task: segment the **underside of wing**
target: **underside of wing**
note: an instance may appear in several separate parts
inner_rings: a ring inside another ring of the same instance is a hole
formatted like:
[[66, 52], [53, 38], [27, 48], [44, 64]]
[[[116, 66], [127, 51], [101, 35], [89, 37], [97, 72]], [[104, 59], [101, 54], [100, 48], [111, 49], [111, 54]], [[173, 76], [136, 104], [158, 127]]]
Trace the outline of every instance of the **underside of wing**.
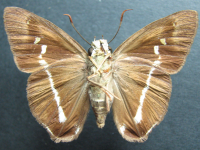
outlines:
[[87, 55], [86, 51], [73, 39], [67, 34], [65, 32], [49, 21], [42, 18], [28, 11], [21, 8], [15, 7], [6, 7], [4, 11], [4, 21], [5, 29], [7, 33], [9, 42], [14, 56], [15, 62], [21, 71], [29, 73], [37, 71], [44, 68], [46, 66], [45, 62], [50, 64], [58, 60], [69, 58], [75, 55], [79, 55], [81, 59], [86, 59]]
[[[77, 138], [81, 132], [89, 109], [88, 84], [86, 78], [85, 79], [87, 72], [83, 71], [86, 70], [86, 66], [84, 62], [83, 62], [78, 59], [73, 58], [61, 61], [33, 74], [28, 78], [27, 95], [28, 99], [30, 108], [32, 113], [39, 123], [45, 128], [46, 128], [52, 139], [56, 142], [68, 142], [73, 140]], [[69, 63], [73, 61], [73, 64]]]
[[158, 20], [148, 25], [137, 32], [130, 37], [125, 41], [114, 51], [113, 55], [113, 59], [117, 59], [121, 55], [133, 56], [147, 59], [153, 62], [155, 66], [159, 66], [166, 72], [170, 74], [176, 73], [181, 69], [190, 50], [195, 35], [197, 30], [198, 24], [198, 17], [196, 11], [188, 10], [184, 10], [186, 11], [181, 11], [168, 16], [164, 18]]
[[129, 141], [134, 142], [142, 142], [146, 140], [148, 136], [152, 129], [162, 121], [167, 111], [169, 101], [171, 92], [171, 81], [170, 76], [159, 67], [155, 67], [152, 62], [148, 60], [130, 56], [131, 57], [122, 57], [116, 62], [112, 65], [113, 71], [113, 87], [114, 95], [115, 95], [122, 100], [115, 99], [113, 103], [113, 110], [114, 120], [117, 127], [122, 137]]
[[47, 130], [51, 137], [55, 142], [68, 142], [77, 138], [81, 132], [89, 109], [88, 84], [86, 78], [88, 74], [87, 69], [87, 53], [80, 45], [67, 34], [52, 23], [24, 9], [15, 7], [7, 7], [4, 11], [4, 18], [5, 28], [8, 35], [8, 39], [14, 56], [15, 62], [20, 70], [27, 73], [32, 73], [28, 80], [27, 91], [27, 95], [31, 111], [33, 115], [42, 126]]

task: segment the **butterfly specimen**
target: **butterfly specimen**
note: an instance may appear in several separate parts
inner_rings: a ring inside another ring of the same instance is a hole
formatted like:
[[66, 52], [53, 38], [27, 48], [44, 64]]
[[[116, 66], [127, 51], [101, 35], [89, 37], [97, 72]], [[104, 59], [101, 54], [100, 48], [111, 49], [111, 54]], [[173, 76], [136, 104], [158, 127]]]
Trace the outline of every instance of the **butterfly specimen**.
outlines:
[[[184, 64], [197, 30], [198, 20], [196, 11], [188, 10], [178, 12], [156, 21], [143, 28], [131, 36], [126, 40], [112, 53], [112, 49], [108, 46], [107, 40], [103, 39], [98, 40], [94, 39], [89, 49], [87, 53], [82, 46], [62, 30], [50, 22], [24, 9], [15, 7], [6, 7], [4, 11], [4, 18], [5, 28], [14, 58], [16, 64], [19, 70], [31, 74], [28, 79], [27, 90], [27, 96], [31, 112], [37, 120], [47, 131], [55, 142], [68, 142], [77, 139], [82, 130], [91, 104], [96, 117], [97, 127], [102, 128], [105, 124], [105, 119], [112, 106], [115, 123], [120, 134], [127, 140], [133, 142], [142, 142], [146, 140], [152, 129], [162, 121], [167, 111], [172, 88], [170, 74], [178, 73]], [[122, 14], [120, 24], [120, 28], [122, 20], [125, 10]], [[68, 15], [73, 26], [72, 18]]]

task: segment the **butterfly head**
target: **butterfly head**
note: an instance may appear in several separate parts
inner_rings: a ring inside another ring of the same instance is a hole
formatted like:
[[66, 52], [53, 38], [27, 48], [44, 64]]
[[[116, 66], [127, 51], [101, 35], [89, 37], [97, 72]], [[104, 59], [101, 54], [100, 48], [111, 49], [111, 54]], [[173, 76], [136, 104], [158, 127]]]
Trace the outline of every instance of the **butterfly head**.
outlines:
[[108, 53], [112, 53], [112, 50], [110, 46], [108, 46], [107, 40], [103, 39], [99, 39], [101, 40], [94, 40], [91, 44], [91, 46], [88, 50], [89, 57], [90, 56], [95, 57], [93, 56], [107, 55]]

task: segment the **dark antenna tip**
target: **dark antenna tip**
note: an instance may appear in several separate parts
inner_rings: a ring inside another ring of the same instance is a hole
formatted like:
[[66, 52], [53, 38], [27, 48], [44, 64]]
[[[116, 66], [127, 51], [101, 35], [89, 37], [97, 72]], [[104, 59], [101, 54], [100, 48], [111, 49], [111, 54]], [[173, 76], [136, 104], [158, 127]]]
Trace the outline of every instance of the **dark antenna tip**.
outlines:
[[123, 16], [126, 11], [134, 10], [132, 9], [127, 9], [123, 11], [121, 15], [120, 22], [124, 21], [123, 20]]
[[121, 26], [121, 24], [123, 20], [123, 16], [126, 11], [133, 10], [131, 9], [127, 9], [123, 11], [121, 15], [120, 22], [118, 29], [116, 33], [112, 39], [108, 42], [108, 44], [115, 38], [118, 33]]
[[81, 37], [84, 41], [86, 41], [90, 46], [91, 44], [78, 32], [73, 23], [72, 18], [69, 14], [62, 14], [68, 16], [70, 20], [71, 25], [72, 25], [75, 30]]
[[73, 25], [73, 22], [71, 16], [68, 14], [62, 14], [68, 16], [70, 20], [70, 21]]

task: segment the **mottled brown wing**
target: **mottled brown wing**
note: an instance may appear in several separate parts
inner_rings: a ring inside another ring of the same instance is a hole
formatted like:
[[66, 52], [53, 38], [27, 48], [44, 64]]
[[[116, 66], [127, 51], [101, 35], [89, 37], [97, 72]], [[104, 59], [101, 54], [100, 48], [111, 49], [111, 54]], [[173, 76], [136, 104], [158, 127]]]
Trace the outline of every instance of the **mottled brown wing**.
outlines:
[[182, 67], [188, 54], [195, 35], [197, 30], [198, 24], [198, 19], [197, 12], [192, 10], [184, 10], [186, 11], [181, 11], [168, 16], [164, 18], [158, 20], [148, 25], [137, 32], [131, 36], [125, 41], [114, 51], [113, 55], [113, 59], [116, 59], [122, 55], [133, 56], [150, 60], [156, 65], [161, 67], [165, 71], [170, 74], [174, 74], [178, 72]]
[[151, 61], [144, 59], [131, 56], [129, 57], [122, 57], [116, 61], [112, 67], [113, 69], [113, 75], [114, 79], [112, 84], [114, 93], [120, 100], [115, 99], [113, 103], [113, 110], [114, 120], [117, 127], [122, 137], [129, 141], [134, 142], [142, 142], [146, 140], [153, 127], [159, 124], [163, 119], [167, 111], [169, 101], [171, 92], [171, 79], [169, 75], [159, 67], [155, 67]]
[[26, 10], [15, 7], [7, 7], [4, 11], [4, 19], [5, 27], [10, 45], [14, 56], [15, 62], [20, 70], [27, 73], [32, 73], [28, 80], [27, 95], [31, 111], [34, 116], [41, 125], [46, 128], [52, 139], [56, 142], [67, 142], [76, 139], [82, 130], [89, 108], [89, 100], [87, 91], [88, 89], [88, 84], [86, 79], [87, 75], [87, 67], [86, 63], [87, 59], [87, 53], [78, 43], [67, 34], [52, 23]]

